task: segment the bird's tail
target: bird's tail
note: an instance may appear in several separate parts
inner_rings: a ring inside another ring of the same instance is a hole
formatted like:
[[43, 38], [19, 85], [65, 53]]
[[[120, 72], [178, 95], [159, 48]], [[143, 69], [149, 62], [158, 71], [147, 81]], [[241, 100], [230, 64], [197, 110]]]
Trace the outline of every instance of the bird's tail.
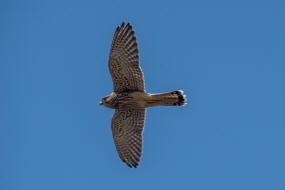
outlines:
[[184, 95], [182, 90], [176, 90], [178, 91], [173, 91], [164, 93], [154, 94], [150, 94], [149, 98], [146, 100], [147, 104], [147, 106], [156, 106], [160, 105], [167, 106], [181, 106], [186, 105], [186, 95]]

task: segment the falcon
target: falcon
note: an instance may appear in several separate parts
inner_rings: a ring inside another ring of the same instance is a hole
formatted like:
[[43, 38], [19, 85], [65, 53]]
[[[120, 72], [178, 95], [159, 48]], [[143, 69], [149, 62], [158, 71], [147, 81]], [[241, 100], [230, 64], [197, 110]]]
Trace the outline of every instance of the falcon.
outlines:
[[113, 137], [117, 151], [121, 160], [131, 167], [137, 168], [139, 164], [142, 154], [143, 131], [145, 122], [146, 108], [154, 106], [182, 106], [186, 105], [186, 96], [184, 95], [182, 90], [178, 90], [164, 93], [152, 94], [146, 92], [143, 73], [139, 61], [138, 45], [133, 27], [130, 23], [125, 24], [124, 22], [119, 26], [118, 26], [114, 34], [111, 47], [108, 64], [113, 83], [113, 92], [109, 95], [102, 98], [99, 104], [115, 110], [111, 123]]

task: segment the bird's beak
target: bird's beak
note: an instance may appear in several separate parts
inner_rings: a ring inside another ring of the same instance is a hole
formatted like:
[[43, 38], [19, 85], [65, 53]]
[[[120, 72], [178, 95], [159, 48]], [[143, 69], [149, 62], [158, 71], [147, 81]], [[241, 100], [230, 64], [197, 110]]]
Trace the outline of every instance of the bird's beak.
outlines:
[[103, 105], [102, 101], [100, 101], [99, 105]]

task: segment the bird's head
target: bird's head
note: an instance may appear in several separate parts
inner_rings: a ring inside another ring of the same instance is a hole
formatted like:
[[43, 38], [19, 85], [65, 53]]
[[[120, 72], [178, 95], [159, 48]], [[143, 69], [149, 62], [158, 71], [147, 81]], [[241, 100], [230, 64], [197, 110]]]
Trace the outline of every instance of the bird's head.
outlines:
[[100, 101], [99, 105], [103, 105], [107, 103], [108, 101], [107, 100], [108, 96], [104, 97], [100, 100]]
[[113, 93], [109, 95], [102, 98], [99, 104], [99, 105], [103, 105], [110, 108], [114, 108], [113, 107], [112, 103]]

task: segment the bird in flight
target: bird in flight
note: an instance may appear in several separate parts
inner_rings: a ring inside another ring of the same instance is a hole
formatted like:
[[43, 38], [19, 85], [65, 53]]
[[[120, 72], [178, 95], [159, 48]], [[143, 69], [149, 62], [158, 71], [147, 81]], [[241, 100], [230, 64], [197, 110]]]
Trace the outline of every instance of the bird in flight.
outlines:
[[124, 22], [119, 26], [118, 26], [114, 34], [111, 47], [108, 64], [113, 83], [113, 92], [109, 95], [102, 98], [99, 104], [116, 110], [112, 118], [111, 125], [113, 137], [118, 154], [122, 161], [126, 163], [130, 167], [138, 168], [142, 153], [142, 149], [143, 133], [145, 121], [146, 108], [154, 106], [182, 106], [186, 104], [186, 96], [184, 95], [182, 90], [178, 90], [164, 93], [152, 94], [146, 92], [145, 87], [143, 73], [139, 61], [138, 47], [134, 31], [130, 23], [125, 24]]

